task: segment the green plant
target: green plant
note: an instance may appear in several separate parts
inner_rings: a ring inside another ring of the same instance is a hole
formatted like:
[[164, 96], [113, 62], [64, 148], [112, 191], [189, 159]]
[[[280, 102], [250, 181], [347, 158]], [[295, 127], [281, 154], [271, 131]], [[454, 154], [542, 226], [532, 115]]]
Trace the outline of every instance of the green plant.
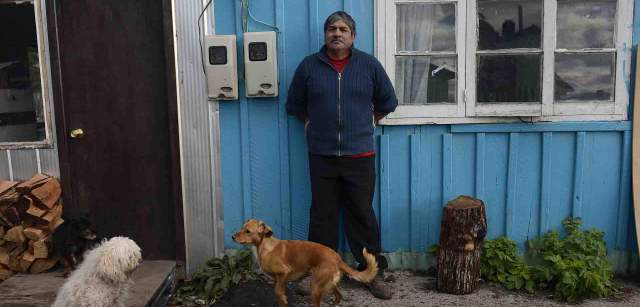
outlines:
[[194, 300], [203, 300], [208, 306], [214, 303], [218, 300], [231, 288], [247, 281], [257, 279], [257, 274], [254, 269], [251, 251], [246, 249], [238, 251], [234, 256], [225, 255], [221, 258], [213, 258], [207, 261], [204, 267], [195, 272], [192, 276], [191, 280], [185, 281], [176, 291], [172, 303], [175, 304], [182, 304], [186, 306], [191, 306]]
[[535, 290], [535, 282], [527, 265], [522, 258], [517, 252], [516, 243], [512, 240], [506, 237], [501, 237], [494, 240], [489, 240], [484, 243], [483, 250], [481, 256], [481, 276], [486, 280], [500, 284], [511, 290], [525, 290], [531, 293]]
[[614, 283], [612, 266], [607, 257], [607, 251], [604, 239], [604, 233], [595, 229], [580, 231], [581, 220], [568, 218], [563, 221], [564, 228], [567, 234], [561, 239], [559, 233], [554, 231], [546, 233], [543, 237], [528, 241], [528, 248], [531, 255], [541, 263], [535, 270], [536, 277], [540, 282], [548, 284], [559, 298], [569, 301], [575, 301], [585, 298], [593, 298], [610, 296], [619, 292], [620, 288]]
[[572, 302], [587, 298], [606, 297], [617, 293], [621, 290], [613, 281], [612, 265], [607, 258], [607, 252], [604, 240], [604, 234], [600, 231], [593, 229], [581, 231], [581, 220], [568, 218], [562, 222], [567, 235], [563, 237], [556, 231], [551, 231], [540, 237], [527, 242], [528, 254], [533, 265], [526, 264], [522, 256], [518, 255], [515, 242], [505, 237], [485, 242], [481, 257], [481, 276], [486, 280], [498, 283], [510, 289], [523, 289], [532, 293], [536, 288], [548, 288], [553, 290], [557, 298]]

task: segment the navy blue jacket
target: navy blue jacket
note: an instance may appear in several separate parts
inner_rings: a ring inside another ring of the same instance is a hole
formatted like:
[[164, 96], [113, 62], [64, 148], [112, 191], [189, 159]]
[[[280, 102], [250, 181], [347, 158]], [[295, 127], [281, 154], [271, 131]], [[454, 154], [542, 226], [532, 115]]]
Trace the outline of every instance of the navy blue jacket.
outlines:
[[298, 66], [288, 92], [287, 111], [289, 115], [305, 116], [310, 120], [306, 132], [309, 152], [313, 154], [336, 156], [354, 155], [374, 150], [373, 132], [374, 128], [374, 113], [385, 114], [394, 111], [397, 105], [397, 99], [391, 82], [381, 64], [372, 56], [353, 48], [351, 56], [342, 73], [338, 73], [330, 63], [326, 53], [325, 46], [319, 52], [306, 57]]

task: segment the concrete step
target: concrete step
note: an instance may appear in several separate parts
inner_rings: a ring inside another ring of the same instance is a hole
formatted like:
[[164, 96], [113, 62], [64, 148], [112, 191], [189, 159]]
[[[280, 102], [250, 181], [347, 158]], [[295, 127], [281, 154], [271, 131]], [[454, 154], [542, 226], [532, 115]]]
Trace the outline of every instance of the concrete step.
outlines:
[[[0, 307], [16, 307], [49, 306], [54, 302], [58, 290], [64, 282], [61, 270], [39, 274], [17, 274], [0, 284]], [[176, 263], [172, 261], [144, 261], [133, 274], [132, 278], [134, 283], [129, 293], [129, 298], [126, 305], [131, 307], [152, 306], [164, 306], [175, 284]]]

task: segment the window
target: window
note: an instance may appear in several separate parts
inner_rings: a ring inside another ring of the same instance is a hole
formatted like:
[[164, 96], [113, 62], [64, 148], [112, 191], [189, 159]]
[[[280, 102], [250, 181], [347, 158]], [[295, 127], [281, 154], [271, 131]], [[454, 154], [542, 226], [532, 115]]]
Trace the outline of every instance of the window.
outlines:
[[538, 121], [577, 120], [625, 120], [629, 96], [624, 81], [628, 76], [629, 71], [633, 1], [615, 0], [377, 0], [377, 57], [384, 65], [395, 86], [400, 106], [382, 122], [391, 124], [491, 122], [523, 119]]
[[46, 52], [46, 43], [42, 10], [44, 6], [39, 0], [31, 1], [14, 1], [0, 0], [0, 147], [6, 148], [17, 147], [41, 147], [50, 146], [49, 117], [47, 106], [49, 102], [48, 67]]

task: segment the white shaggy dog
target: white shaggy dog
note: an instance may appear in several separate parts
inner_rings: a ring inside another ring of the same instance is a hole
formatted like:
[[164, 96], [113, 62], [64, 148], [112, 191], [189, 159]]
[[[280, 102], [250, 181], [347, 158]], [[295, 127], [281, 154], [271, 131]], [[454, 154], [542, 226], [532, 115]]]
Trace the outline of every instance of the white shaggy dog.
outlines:
[[103, 241], [100, 245], [86, 253], [83, 261], [80, 265], [69, 277], [58, 293], [53, 307], [89, 307], [124, 306], [124, 301], [131, 283], [129, 278], [131, 274], [141, 262], [141, 248], [132, 240], [125, 237], [114, 237], [107, 241]]

